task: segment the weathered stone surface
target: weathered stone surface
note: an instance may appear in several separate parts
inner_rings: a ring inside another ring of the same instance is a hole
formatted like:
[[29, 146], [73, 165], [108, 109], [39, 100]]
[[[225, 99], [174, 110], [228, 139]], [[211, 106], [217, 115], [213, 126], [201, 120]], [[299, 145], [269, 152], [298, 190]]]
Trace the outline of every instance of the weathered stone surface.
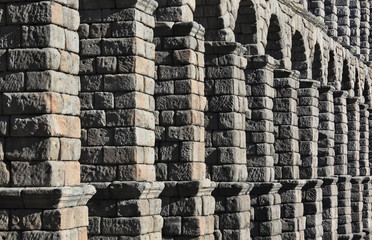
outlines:
[[[370, 49], [370, 3], [364, 0], [358, 1], [230, 1], [80, 0], [31, 1], [5, 0], [0, 3], [0, 150], [0, 239], [39, 239], [86, 240], [88, 223], [90, 240], [162, 239], [250, 239], [254, 240], [279, 239], [361, 239], [371, 228], [370, 171], [371, 90]], [[84, 206], [94, 191], [80, 182], [94, 184], [99, 191], [88, 204], [90, 217], [88, 222], [88, 208]]]

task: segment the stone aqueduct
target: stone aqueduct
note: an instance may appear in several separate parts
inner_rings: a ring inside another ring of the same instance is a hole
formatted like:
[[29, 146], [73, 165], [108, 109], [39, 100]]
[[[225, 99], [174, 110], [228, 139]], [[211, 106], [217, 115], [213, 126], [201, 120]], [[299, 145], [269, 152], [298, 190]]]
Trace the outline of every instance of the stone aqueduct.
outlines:
[[371, 239], [372, 217], [372, 156], [370, 152], [370, 131], [372, 127], [371, 69], [370, 0], [148, 0], [0, 0], [0, 240], [85, 240], [154, 240], [217, 239], [221, 240], [358, 239]]

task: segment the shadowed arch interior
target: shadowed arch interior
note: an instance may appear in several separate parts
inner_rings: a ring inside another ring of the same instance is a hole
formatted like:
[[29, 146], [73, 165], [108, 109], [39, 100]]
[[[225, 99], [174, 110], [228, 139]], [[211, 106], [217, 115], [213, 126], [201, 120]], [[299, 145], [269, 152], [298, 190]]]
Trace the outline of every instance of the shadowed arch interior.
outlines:
[[362, 90], [360, 84], [359, 74], [358, 70], [356, 70], [355, 75], [355, 83], [354, 88], [355, 96], [359, 96], [358, 97], [362, 95]]
[[365, 79], [363, 91], [363, 95], [365, 100], [365, 103], [370, 104], [371, 102], [371, 87], [368, 82], [368, 79]]
[[328, 74], [327, 78], [328, 84], [333, 83], [335, 83], [336, 79], [336, 75], [335, 60], [334, 52], [332, 51], [331, 50], [329, 54], [328, 69]]
[[279, 23], [279, 21], [276, 15], [272, 15], [270, 21], [267, 38], [267, 44], [265, 49], [265, 53], [269, 55], [278, 60], [284, 59], [283, 58], [283, 53], [282, 48], [283, 50], [281, 35], [281, 31]]
[[[257, 27], [256, 14], [254, 6], [251, 0], [242, 0], [240, 3], [237, 20], [236, 23], [234, 32], [236, 37], [236, 40], [244, 45], [257, 44]], [[250, 54], [254, 54], [256, 53], [252, 53]]]
[[347, 91], [351, 90], [352, 88], [351, 80], [350, 77], [350, 73], [349, 68], [348, 61], [345, 59], [343, 63], [342, 79], [341, 84], [341, 89]]
[[321, 81], [321, 79], [323, 75], [322, 64], [323, 64], [322, 59], [322, 53], [319, 45], [318, 42], [315, 46], [314, 52], [314, 56], [312, 66], [312, 79], [314, 80]]
[[305, 79], [303, 78], [307, 78], [307, 70], [308, 68], [306, 60], [307, 60], [303, 38], [301, 34], [297, 31], [296, 31], [294, 35], [292, 37], [291, 60], [292, 64], [292, 69], [300, 72], [300, 78]]

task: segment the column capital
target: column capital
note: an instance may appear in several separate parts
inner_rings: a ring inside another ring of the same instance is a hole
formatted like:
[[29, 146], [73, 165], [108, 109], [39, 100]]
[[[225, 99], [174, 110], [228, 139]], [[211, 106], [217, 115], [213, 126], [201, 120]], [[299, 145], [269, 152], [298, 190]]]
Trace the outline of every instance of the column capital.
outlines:
[[318, 88], [320, 93], [326, 93], [328, 92], [333, 93], [335, 91], [335, 87], [334, 86], [326, 85], [322, 85]]
[[268, 55], [260, 55], [255, 56], [246, 56], [247, 60], [248, 60], [248, 64], [247, 68], [254, 69], [260, 69], [262, 68], [273, 71], [280, 65], [280, 62], [272, 57]]
[[247, 50], [242, 44], [237, 42], [217, 41], [205, 41], [206, 51], [212, 53], [214, 53], [219, 55], [228, 54], [234, 54], [239, 56], [243, 56], [246, 52]]
[[336, 97], [345, 98], [349, 96], [349, 93], [347, 91], [341, 90], [335, 90], [334, 92], [334, 96]]
[[254, 183], [254, 185], [251, 191], [251, 195], [262, 195], [270, 193], [271, 194], [277, 193], [281, 188], [282, 186], [283, 185], [278, 182], [273, 182], [269, 183]]
[[298, 77], [299, 77], [298, 71], [293, 72], [293, 71], [288, 70], [284, 69], [276, 69], [274, 73], [274, 87], [279, 88], [285, 88], [289, 87], [290, 88], [297, 89], [299, 86], [299, 81]]
[[320, 86], [320, 82], [318, 81], [313, 80], [309, 79], [300, 79], [300, 88], [309, 88], [318, 89]]

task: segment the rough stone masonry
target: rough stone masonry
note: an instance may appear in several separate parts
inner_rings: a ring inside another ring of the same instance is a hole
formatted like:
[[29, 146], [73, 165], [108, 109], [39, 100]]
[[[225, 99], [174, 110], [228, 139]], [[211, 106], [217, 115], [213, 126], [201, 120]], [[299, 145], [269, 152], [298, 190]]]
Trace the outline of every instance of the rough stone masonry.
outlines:
[[0, 0], [0, 240], [306, 240], [372, 240], [372, 68], [371, 1], [366, 0], [17, 0]]

